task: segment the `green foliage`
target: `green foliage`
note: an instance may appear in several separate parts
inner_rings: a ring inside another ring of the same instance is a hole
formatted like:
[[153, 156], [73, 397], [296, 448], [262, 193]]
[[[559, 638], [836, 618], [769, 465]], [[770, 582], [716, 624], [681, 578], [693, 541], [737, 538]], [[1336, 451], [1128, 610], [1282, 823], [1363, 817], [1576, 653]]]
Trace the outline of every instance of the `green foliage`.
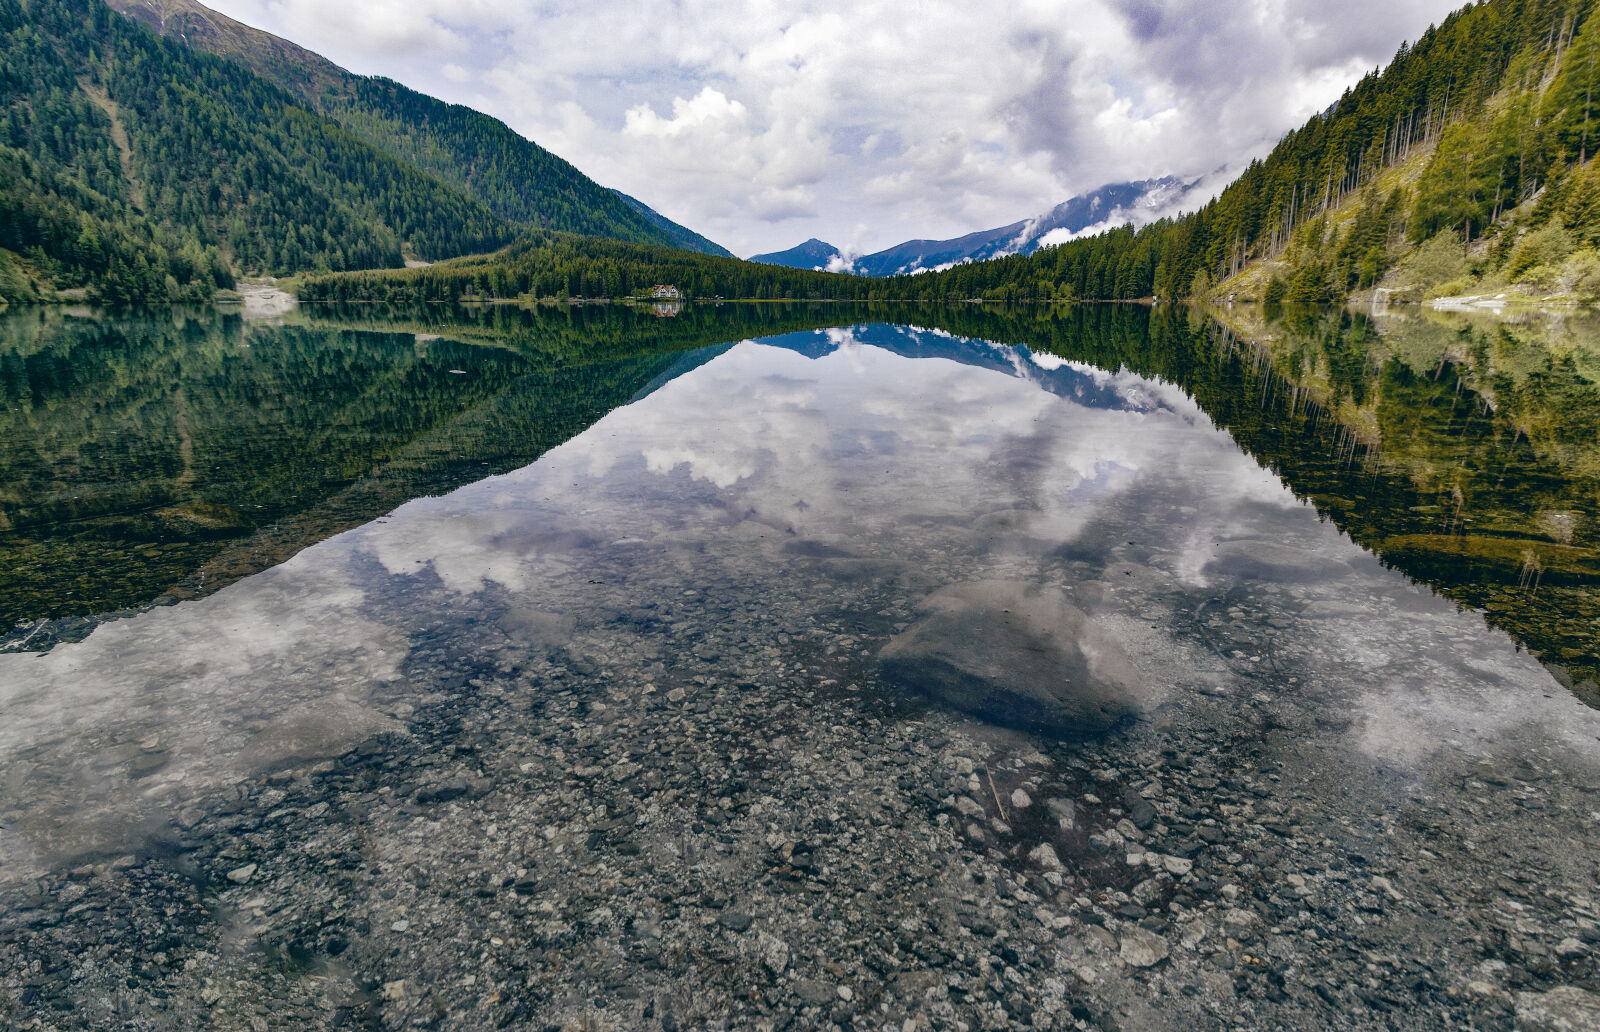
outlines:
[[517, 134], [499, 120], [464, 106], [445, 103], [388, 79], [355, 75], [296, 45], [234, 21], [187, 0], [107, 0], [113, 8], [169, 38], [243, 66], [292, 95], [300, 105], [330, 119], [376, 149], [431, 176], [505, 220], [523, 227], [536, 227], [681, 247], [728, 256], [723, 248], [651, 211], [641, 203], [595, 183], [570, 164]]
[[1591, 162], [1574, 171], [1565, 178], [1560, 196], [1559, 221], [1580, 244], [1600, 244], [1600, 164]]
[[1288, 284], [1284, 299], [1290, 302], [1313, 303], [1331, 300], [1333, 288], [1329, 280], [1327, 270], [1322, 264], [1313, 261], [1301, 265], [1295, 272]]
[[1523, 279], [1531, 269], [1542, 266], [1560, 266], [1574, 250], [1573, 241], [1567, 232], [1558, 224], [1552, 224], [1530, 231], [1515, 244], [1504, 272], [1509, 280]]
[[430, 258], [494, 249], [516, 236], [516, 227], [437, 180], [367, 145], [331, 121], [295, 105], [294, 98], [237, 65], [161, 40], [97, 2], [0, 0], [0, 179], [0, 247], [19, 253], [56, 287], [89, 286], [107, 300], [200, 300], [233, 283], [232, 270], [274, 273], [400, 265], [402, 242]]
[[1461, 236], [1449, 229], [1443, 229], [1409, 253], [1399, 265], [1399, 275], [1402, 282], [1423, 297], [1432, 294], [1438, 286], [1465, 277], [1469, 270], [1469, 264], [1464, 254]]
[[1564, 264], [1556, 283], [1557, 291], [1562, 294], [1575, 296], [1583, 300], [1592, 300], [1600, 296], [1600, 252], [1593, 248], [1584, 248], [1570, 256]]

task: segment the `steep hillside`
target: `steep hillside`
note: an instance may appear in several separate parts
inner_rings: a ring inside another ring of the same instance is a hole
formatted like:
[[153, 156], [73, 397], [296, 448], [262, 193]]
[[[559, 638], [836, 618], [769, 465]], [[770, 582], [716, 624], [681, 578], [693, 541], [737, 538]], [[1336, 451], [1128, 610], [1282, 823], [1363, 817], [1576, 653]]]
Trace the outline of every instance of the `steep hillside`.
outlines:
[[426, 173], [373, 148], [243, 67], [163, 41], [93, 0], [0, 0], [0, 251], [0, 283], [30, 277], [47, 288], [86, 287], [112, 301], [208, 297], [237, 271], [250, 273], [400, 266], [405, 247], [426, 258], [441, 258], [492, 249], [512, 239], [521, 229]]
[[673, 246], [715, 254], [729, 253], [707, 239], [663, 217], [642, 203], [596, 183], [567, 162], [524, 138], [497, 119], [461, 105], [448, 104], [387, 79], [355, 75], [296, 45], [230, 19], [191, 0], [108, 0], [111, 6], [142, 25], [194, 48], [243, 64], [378, 149], [450, 185], [507, 221], [527, 226]]
[[667, 235], [666, 243], [672, 246], [719, 257], [734, 257], [732, 252], [701, 235], [668, 219], [637, 199], [619, 191], [614, 191], [627, 205], [649, 222]]
[[1600, 294], [1600, 174], [1592, 164], [1600, 121], [1600, 25], [1593, 0], [1486, 0], [1458, 11], [1399, 51], [1387, 69], [1366, 75], [1325, 112], [1288, 136], [1215, 199], [1187, 217], [1159, 222], [1138, 232], [1118, 231], [1011, 260], [949, 272], [952, 290], [983, 296], [1186, 297], [1234, 294], [1270, 300], [1333, 300], [1376, 285], [1402, 298], [1473, 289], [1588, 298]]

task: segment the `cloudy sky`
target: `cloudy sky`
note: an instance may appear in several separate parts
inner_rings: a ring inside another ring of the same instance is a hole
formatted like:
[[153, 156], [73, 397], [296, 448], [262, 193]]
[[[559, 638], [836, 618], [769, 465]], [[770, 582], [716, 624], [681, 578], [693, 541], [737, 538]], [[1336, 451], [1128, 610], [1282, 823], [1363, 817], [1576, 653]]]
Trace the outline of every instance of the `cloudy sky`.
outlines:
[[411, 0], [205, 0], [210, 7], [318, 51], [356, 72], [389, 76], [425, 92], [490, 112], [603, 183], [623, 190], [742, 255], [785, 248], [813, 235], [863, 254], [915, 237], [940, 238], [1017, 221], [1103, 183], [1173, 174], [1197, 177], [1254, 157], [1459, 3], [1455, 0], [1015, 0], [1006, 4], [951, 0]]

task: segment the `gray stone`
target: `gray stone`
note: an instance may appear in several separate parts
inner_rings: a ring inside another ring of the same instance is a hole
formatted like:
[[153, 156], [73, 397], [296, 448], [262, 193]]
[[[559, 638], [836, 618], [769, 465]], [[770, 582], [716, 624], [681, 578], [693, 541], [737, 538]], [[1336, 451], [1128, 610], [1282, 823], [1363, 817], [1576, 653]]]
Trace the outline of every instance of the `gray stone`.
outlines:
[[1119, 940], [1119, 953], [1123, 961], [1134, 967], [1148, 968], [1166, 959], [1169, 954], [1168, 945], [1162, 937], [1142, 928], [1131, 928], [1122, 933]]
[[550, 653], [565, 645], [572, 635], [576, 625], [575, 618], [567, 614], [553, 613], [531, 608], [512, 608], [501, 616], [499, 622], [510, 638], [531, 648]]
[[1566, 937], [1556, 946], [1556, 953], [1563, 958], [1569, 958], [1581, 956], [1588, 952], [1586, 946], [1576, 938]]
[[1254, 937], [1257, 918], [1253, 912], [1241, 909], [1234, 908], [1228, 910], [1223, 914], [1222, 921], [1224, 931], [1230, 936], [1244, 942], [1251, 941]]
[[132, 774], [136, 777], [143, 777], [156, 771], [167, 765], [171, 758], [169, 753], [162, 751], [144, 753], [134, 758], [131, 765]]
[[1157, 809], [1146, 800], [1139, 799], [1130, 806], [1129, 816], [1135, 827], [1141, 830], [1147, 830], [1155, 823], [1157, 816]]
[[886, 680], [901, 691], [919, 695], [998, 724], [1044, 730], [1069, 739], [1098, 736], [1146, 707], [1150, 697], [1139, 674], [1115, 640], [1069, 602], [1061, 591], [1007, 581], [976, 581], [949, 586], [923, 601], [925, 616], [882, 648], [880, 658]]
[[258, 864], [251, 863], [227, 872], [226, 877], [232, 882], [242, 885], [249, 882], [258, 869]]
[[1148, 878], [1136, 884], [1130, 892], [1134, 900], [1141, 905], [1147, 907], [1159, 899], [1165, 889], [1158, 878]]
[[1031, 860], [1046, 870], [1060, 870], [1062, 865], [1051, 843], [1041, 843], [1027, 854]]
[[753, 922], [751, 915], [736, 911], [724, 911], [718, 917], [718, 922], [724, 927], [737, 933], [741, 933], [749, 929]]
[[795, 985], [795, 993], [802, 1003], [808, 1006], [820, 1006], [830, 1003], [834, 998], [834, 988], [821, 982], [810, 980], [800, 980]]
[[762, 933], [759, 940], [759, 947], [763, 963], [774, 976], [781, 975], [787, 967], [790, 959], [790, 951], [788, 945], [782, 940], [774, 936]]
[[1573, 986], [1563, 986], [1544, 993], [1518, 993], [1516, 997], [1515, 1020], [1516, 1032], [1589, 1032], [1600, 1027], [1600, 996]]
[[415, 797], [417, 802], [425, 804], [448, 801], [468, 795], [472, 786], [465, 777], [454, 777], [436, 784], [423, 787], [417, 791]]
[[1071, 800], [1060, 798], [1052, 798], [1045, 803], [1046, 810], [1055, 817], [1060, 827], [1066, 830], [1075, 829], [1077, 820], [1076, 808]]
[[1325, 556], [1293, 544], [1257, 539], [1239, 539], [1218, 544], [1214, 556], [1203, 569], [1205, 573], [1220, 577], [1289, 583], [1323, 582], [1349, 574], [1350, 566], [1337, 557]]

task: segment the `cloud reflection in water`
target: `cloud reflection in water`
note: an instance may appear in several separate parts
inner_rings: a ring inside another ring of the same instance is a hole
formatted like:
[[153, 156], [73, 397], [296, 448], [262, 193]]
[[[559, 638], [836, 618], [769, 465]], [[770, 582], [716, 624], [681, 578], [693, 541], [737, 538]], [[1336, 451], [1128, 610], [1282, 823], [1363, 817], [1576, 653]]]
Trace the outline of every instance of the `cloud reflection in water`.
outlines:
[[1419, 763], [1433, 748], [1490, 749], [1527, 725], [1574, 743], [1594, 740], [1598, 715], [1576, 704], [1504, 636], [1381, 567], [1234, 446], [1183, 393], [1169, 385], [938, 334], [878, 326], [744, 343], [611, 415], [529, 467], [451, 493], [406, 504], [390, 518], [323, 542], [282, 566], [203, 599], [102, 626], [88, 640], [41, 655], [0, 655], [1, 878], [27, 872], [30, 860], [112, 847], [175, 816], [208, 792], [293, 757], [335, 755], [376, 730], [401, 728], [391, 714], [439, 686], [413, 680], [405, 661], [421, 630], [520, 607], [541, 627], [604, 629], [601, 611], [689, 590], [720, 598], [758, 599], [765, 622], [751, 629], [752, 649], [830, 605], [839, 585], [874, 577], [909, 606], [952, 581], [994, 578], [1062, 586], [1121, 644], [1148, 680], [1180, 695], [1200, 676], [1227, 687], [1243, 657], [1207, 653], [1175, 631], [1177, 619], [1238, 588], [1282, 617], [1286, 661], [1354, 715], [1349, 741], [1375, 756]]

